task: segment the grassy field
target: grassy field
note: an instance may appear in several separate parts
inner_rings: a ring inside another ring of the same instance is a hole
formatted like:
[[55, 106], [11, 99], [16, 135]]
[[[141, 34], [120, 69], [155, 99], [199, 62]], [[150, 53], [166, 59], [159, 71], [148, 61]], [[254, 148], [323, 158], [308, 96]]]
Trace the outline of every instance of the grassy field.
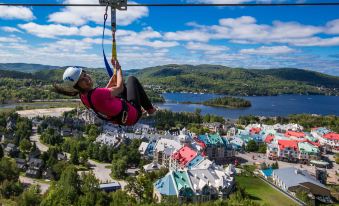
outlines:
[[274, 206], [278, 206], [285, 205], [283, 206], [297, 205], [297, 204], [280, 192], [276, 190], [263, 181], [256, 177], [237, 176], [236, 178], [236, 182], [245, 189], [247, 193], [251, 196], [252, 199], [262, 204], [264, 204]]
[[0, 104], [0, 112], [7, 112], [17, 110], [23, 110], [40, 109], [53, 108], [68, 107], [72, 107], [76, 108], [77, 106], [82, 105], [80, 102], [36, 102], [32, 103], [16, 103], [16, 107], [14, 108], [2, 108]]

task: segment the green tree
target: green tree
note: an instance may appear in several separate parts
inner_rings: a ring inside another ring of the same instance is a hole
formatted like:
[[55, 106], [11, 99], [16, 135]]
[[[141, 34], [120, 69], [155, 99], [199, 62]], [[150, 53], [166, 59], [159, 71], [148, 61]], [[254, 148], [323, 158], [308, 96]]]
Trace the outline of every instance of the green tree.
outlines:
[[2, 146], [0, 144], [0, 159], [4, 157], [4, 152]]
[[267, 147], [267, 145], [265, 144], [260, 144], [259, 147], [258, 152], [261, 153], [266, 153]]
[[279, 166], [277, 160], [274, 164], [273, 162], [271, 166], [272, 168], [273, 169], [279, 169]]
[[21, 140], [19, 147], [21, 152], [26, 153], [27, 153], [31, 150], [32, 146], [31, 142], [27, 139], [22, 139], [24, 140]]
[[78, 150], [77, 148], [73, 148], [71, 152], [71, 156], [70, 161], [72, 164], [78, 165], [79, 163], [79, 159]]
[[114, 206], [131, 205], [137, 205], [136, 200], [132, 197], [129, 195], [128, 195], [126, 191], [118, 190], [118, 191], [111, 193], [110, 192], [110, 197], [111, 201], [110, 202], [110, 206]]
[[6, 180], [13, 181], [17, 181], [19, 177], [19, 171], [17, 167], [16, 168], [16, 164], [13, 160], [6, 158], [2, 158], [0, 161], [0, 183], [1, 183]]
[[92, 171], [88, 173], [82, 173], [81, 178], [80, 177], [81, 181], [80, 190], [82, 195], [79, 198], [78, 204], [81, 205], [96, 205], [96, 203], [99, 199], [100, 193], [99, 186], [99, 182], [95, 177]]
[[0, 191], [1, 195], [6, 198], [9, 198], [13, 196], [16, 196], [20, 195], [23, 191], [23, 186], [19, 181], [11, 180], [4, 180], [1, 184]]
[[251, 152], [253, 152], [258, 151], [258, 147], [257, 143], [253, 140], [251, 140], [247, 143], [246, 150], [246, 151]]
[[69, 205], [74, 205], [77, 201], [79, 197], [80, 191], [80, 180], [75, 167], [73, 166], [68, 166], [62, 173], [60, 180], [54, 185], [53, 184], [51, 188], [41, 203], [41, 206], [48, 206]]
[[111, 173], [113, 177], [118, 179], [122, 179], [126, 177], [127, 163], [125, 156], [124, 158], [116, 159], [112, 161], [111, 172]]
[[25, 139], [29, 139], [30, 136], [32, 132], [32, 122], [27, 118], [18, 118], [16, 125], [15, 132], [14, 130], [15, 136], [15, 144], [18, 145], [19, 145], [20, 141]]
[[35, 206], [40, 205], [41, 201], [42, 201], [42, 197], [40, 194], [40, 189], [38, 185], [33, 185], [31, 186], [21, 194], [18, 201], [18, 205], [23, 206]]

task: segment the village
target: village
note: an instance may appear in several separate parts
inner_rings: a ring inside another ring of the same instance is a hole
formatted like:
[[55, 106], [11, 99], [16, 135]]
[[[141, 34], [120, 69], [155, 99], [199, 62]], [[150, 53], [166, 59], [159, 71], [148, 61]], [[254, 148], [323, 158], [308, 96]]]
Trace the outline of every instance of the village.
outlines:
[[[331, 195], [331, 191], [326, 185], [338, 185], [339, 181], [338, 173], [339, 167], [335, 160], [335, 156], [339, 149], [339, 135], [324, 127], [313, 128], [310, 132], [306, 132], [301, 125], [291, 123], [270, 125], [258, 124], [252, 124], [240, 126], [233, 123], [203, 123], [201, 127], [208, 128], [209, 132], [202, 134], [196, 134], [185, 128], [165, 131], [159, 131], [145, 120], [131, 127], [123, 127], [104, 122], [88, 111], [61, 110], [49, 111], [19, 111], [19, 116], [30, 118], [32, 131], [26, 150], [24, 144], [17, 145], [12, 141], [15, 137], [15, 128], [18, 123], [12, 118], [6, 118], [6, 132], [1, 134], [1, 143], [5, 156], [13, 158], [20, 172], [20, 181], [25, 184], [39, 184], [42, 193], [47, 192], [51, 181], [59, 175], [53, 168], [60, 162], [71, 162], [80, 166], [79, 173], [91, 171], [100, 182], [100, 189], [107, 192], [111, 192], [124, 189], [128, 183], [122, 178], [116, 178], [114, 168], [121, 168], [120, 166], [114, 167], [111, 163], [117, 153], [106, 152], [138, 141], [136, 152], [140, 155], [139, 168], [137, 163], [127, 164], [119, 174], [137, 177], [141, 172], [166, 171], [165, 175], [156, 180], [153, 184], [153, 197], [158, 203], [171, 197], [176, 197], [180, 203], [191, 202], [196, 203], [219, 199], [227, 199], [236, 188], [236, 176], [246, 172], [246, 166], [252, 166], [253, 174], [277, 190], [297, 204], [304, 204], [296, 195], [299, 190], [307, 191], [307, 195], [314, 201], [319, 201], [323, 203], [332, 203], [336, 200]], [[99, 159], [93, 154], [84, 154], [81, 149], [71, 149], [71, 141], [80, 141], [84, 136], [92, 139], [94, 145], [88, 146], [86, 151], [93, 147], [93, 151], [100, 150], [101, 154], [112, 154], [112, 159]], [[52, 149], [51, 145], [60, 145], [59, 149]], [[62, 115], [62, 111], [68, 113], [73, 115]]]

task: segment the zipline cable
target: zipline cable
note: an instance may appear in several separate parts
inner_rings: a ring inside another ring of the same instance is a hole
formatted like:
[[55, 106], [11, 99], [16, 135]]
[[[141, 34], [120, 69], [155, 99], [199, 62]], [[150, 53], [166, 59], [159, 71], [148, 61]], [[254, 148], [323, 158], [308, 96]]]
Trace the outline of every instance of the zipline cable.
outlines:
[[[253, 4], [248, 3], [240, 4], [229, 4], [225, 3], [215, 4], [204, 4], [194, 3], [196, 4], [190, 3], [185, 4], [181, 3], [177, 4], [178, 3], [170, 3], [154, 4], [150, 3], [136, 4], [127, 4], [128, 7], [141, 7], [145, 6], [150, 7], [219, 7], [217, 6], [226, 7], [263, 7], [284, 6], [339, 6], [339, 2], [317, 2], [313, 3], [274, 3], [276, 4], [268, 3]], [[57, 4], [35, 3], [0, 3], [0, 6], [22, 6], [35, 7], [33, 6], [40, 7], [55, 7], [62, 6], [79, 7], [83, 6], [84, 7], [102, 7], [105, 5], [93, 4]]]

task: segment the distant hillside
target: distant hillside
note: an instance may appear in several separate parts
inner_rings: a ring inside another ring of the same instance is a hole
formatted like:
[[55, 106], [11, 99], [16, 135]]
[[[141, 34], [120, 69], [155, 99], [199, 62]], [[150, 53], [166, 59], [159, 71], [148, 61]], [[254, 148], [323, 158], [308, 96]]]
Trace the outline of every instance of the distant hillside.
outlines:
[[290, 68], [272, 69], [259, 70], [257, 69], [230, 68], [225, 66], [213, 65], [200, 65], [196, 66], [190, 65], [165, 65], [140, 70], [135, 74], [146, 84], [150, 84], [161, 85], [166, 91], [182, 91], [205, 92], [211, 92], [234, 95], [267, 95], [290, 94], [315, 94], [338, 95], [339, 85], [339, 77], [332, 76], [316, 72], [306, 70]]
[[[165, 65], [163, 66], [152, 67], [139, 70], [124, 70], [124, 76], [133, 75], [139, 77], [142, 83], [150, 85], [158, 85], [162, 87], [164, 91], [176, 91], [205, 92], [244, 96], [249, 95], [268, 95], [291, 94], [309, 94], [332, 95], [339, 95], [339, 77], [332, 76], [312, 71], [291, 68], [269, 69], [253, 69], [233, 68], [217, 65]], [[4, 77], [16, 79], [30, 79], [42, 81], [44, 85], [62, 81], [62, 75], [65, 67], [58, 67], [58, 69], [53, 69], [49, 66], [24, 64], [11, 64], [12, 68], [16, 65], [21, 65], [25, 72], [8, 71], [10, 67], [6, 68], [7, 72], [0, 69], [0, 77]], [[105, 86], [109, 79], [104, 68], [99, 68], [91, 69], [83, 68], [92, 74], [99, 86]], [[34, 68], [34, 72], [30, 73], [26, 72], [27, 71]], [[0, 64], [2, 66], [10, 64]]]
[[43, 65], [39, 64], [35, 64], [17, 63], [0, 63], [0, 70], [9, 70], [16, 71], [25, 72], [29, 73], [38, 71], [43, 70], [48, 70], [60, 68], [61, 67], [55, 66]]

